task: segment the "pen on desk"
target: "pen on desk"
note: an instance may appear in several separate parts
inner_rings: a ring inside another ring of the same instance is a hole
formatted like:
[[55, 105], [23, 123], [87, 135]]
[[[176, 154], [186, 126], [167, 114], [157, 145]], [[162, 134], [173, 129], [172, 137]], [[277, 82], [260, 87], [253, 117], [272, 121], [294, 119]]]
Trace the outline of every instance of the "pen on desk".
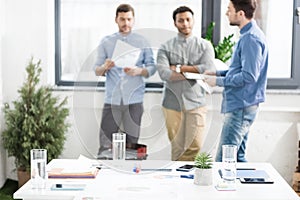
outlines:
[[218, 171], [221, 178], [223, 178], [222, 170], [220, 168]]
[[154, 176], [161, 179], [164, 178], [183, 178], [190, 179], [194, 179], [194, 175], [192, 174], [174, 175], [176, 174], [161, 174], [156, 176]]
[[237, 170], [257, 170], [254, 168], [237, 168]]
[[192, 174], [188, 174], [190, 175], [180, 175], [180, 179], [181, 178], [194, 179], [194, 175]]
[[141, 168], [141, 171], [161, 171], [168, 172], [172, 171], [172, 169], [164, 168]]

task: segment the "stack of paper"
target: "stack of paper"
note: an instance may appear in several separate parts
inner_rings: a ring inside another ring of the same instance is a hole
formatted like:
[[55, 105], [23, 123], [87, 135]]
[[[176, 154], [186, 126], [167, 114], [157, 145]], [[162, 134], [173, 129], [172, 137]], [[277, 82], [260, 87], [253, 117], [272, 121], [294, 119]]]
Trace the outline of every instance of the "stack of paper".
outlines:
[[68, 164], [61, 165], [57, 166], [53, 166], [48, 172], [48, 178], [94, 178], [96, 177], [99, 170], [99, 168], [92, 163], [91, 160], [81, 155], [78, 159], [74, 160], [68, 160]]
[[96, 177], [99, 170], [100, 169], [94, 168], [92, 168], [84, 170], [70, 170], [62, 168], [52, 168], [48, 173], [48, 178], [94, 178]]

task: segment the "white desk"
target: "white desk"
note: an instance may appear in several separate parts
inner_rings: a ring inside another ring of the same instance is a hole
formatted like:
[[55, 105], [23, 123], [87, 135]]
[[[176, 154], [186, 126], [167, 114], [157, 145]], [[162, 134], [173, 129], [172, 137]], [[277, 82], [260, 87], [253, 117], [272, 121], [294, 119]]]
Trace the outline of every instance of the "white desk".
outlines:
[[[101, 169], [96, 179], [87, 179], [75, 180], [78, 182], [85, 182], [87, 186], [84, 191], [51, 191], [50, 186], [54, 183], [61, 183], [61, 180], [55, 179], [48, 179], [46, 190], [37, 190], [31, 189], [31, 185], [30, 181], [13, 194], [15, 199], [34, 200], [40, 199], [45, 200], [59, 199], [80, 200], [84, 197], [94, 197], [94, 200], [113, 200], [121, 199], [124, 200], [141, 199], [146, 200], [150, 199], [161, 200], [171, 199], [178, 200], [197, 200], [201, 199], [208, 200], [221, 200], [225, 199], [234, 200], [240, 199], [247, 200], [300, 200], [298, 196], [273, 167], [267, 163], [238, 163], [238, 167], [249, 168], [253, 168], [265, 170], [274, 181], [274, 184], [241, 184], [237, 179], [237, 187], [236, 191], [217, 191], [214, 186], [220, 179], [217, 171], [220, 167], [220, 163], [214, 163], [214, 176], [213, 185], [209, 186], [198, 186], [193, 183], [193, 179], [180, 178], [175, 175], [194, 173], [192, 172], [176, 172], [175, 168], [188, 162], [155, 161], [145, 160], [143, 161], [126, 161], [122, 163], [112, 164], [113, 165], [121, 166], [127, 168], [122, 172], [110, 169]], [[161, 167], [172, 168], [172, 172], [160, 171], [135, 173], [131, 170], [136, 163], [143, 168]], [[66, 160], [54, 160], [49, 163], [49, 166], [65, 165], [70, 161]], [[110, 165], [112, 161], [104, 161]]]

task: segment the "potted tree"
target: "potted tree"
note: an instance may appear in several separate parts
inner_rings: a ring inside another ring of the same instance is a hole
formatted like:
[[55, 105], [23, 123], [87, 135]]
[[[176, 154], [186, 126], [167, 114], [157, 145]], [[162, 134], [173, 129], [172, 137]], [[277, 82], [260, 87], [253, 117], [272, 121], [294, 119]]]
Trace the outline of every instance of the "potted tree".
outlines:
[[12, 102], [12, 106], [5, 102], [4, 109], [5, 129], [2, 134], [2, 140], [4, 148], [8, 151], [8, 156], [13, 156], [15, 159], [15, 163], [18, 173], [19, 187], [23, 185], [30, 177], [30, 149], [47, 149], [47, 153], [48, 161], [58, 157], [62, 152], [65, 140], [65, 133], [70, 125], [64, 121], [69, 114], [69, 109], [64, 107], [67, 102], [67, 97], [61, 100], [57, 97], [52, 96], [51, 88], [47, 86], [39, 86], [40, 76], [42, 70], [40, 66], [41, 60], [34, 63], [32, 57], [26, 69], [27, 77], [22, 87], [18, 90], [19, 98]]
[[209, 153], [203, 152], [202, 152], [195, 157], [194, 163], [195, 169], [194, 180], [194, 184], [199, 185], [211, 185], [212, 183], [212, 157]]

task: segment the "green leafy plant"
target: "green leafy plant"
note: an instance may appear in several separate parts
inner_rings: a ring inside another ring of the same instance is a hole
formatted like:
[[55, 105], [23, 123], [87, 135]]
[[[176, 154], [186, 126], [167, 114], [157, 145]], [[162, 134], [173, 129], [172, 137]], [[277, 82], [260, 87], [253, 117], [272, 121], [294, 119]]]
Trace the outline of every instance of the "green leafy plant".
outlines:
[[212, 157], [209, 153], [203, 152], [200, 153], [195, 157], [194, 164], [196, 168], [204, 169], [208, 169], [212, 168], [212, 164], [213, 162]]
[[231, 34], [226, 37], [224, 37], [222, 41], [221, 41], [216, 45], [214, 45], [213, 40], [213, 30], [215, 26], [215, 22], [211, 22], [207, 30], [206, 37], [204, 38], [211, 42], [214, 48], [216, 58], [219, 59], [225, 63], [227, 61], [231, 58], [233, 51], [233, 47], [235, 44], [236, 43], [232, 41], [232, 39], [234, 35], [232, 34]]
[[69, 114], [69, 110], [64, 106], [67, 102], [67, 97], [60, 101], [58, 97], [53, 97], [51, 88], [46, 86], [39, 86], [40, 78], [39, 78], [42, 70], [40, 66], [41, 60], [34, 63], [32, 57], [26, 69], [27, 75], [26, 80], [18, 91], [19, 95], [18, 99], [12, 102], [12, 107], [6, 102], [4, 106], [4, 115], [6, 128], [2, 134], [2, 139], [4, 147], [8, 152], [8, 156], [14, 156], [15, 160], [16, 168], [21, 171], [29, 171], [30, 167], [30, 150], [36, 148], [47, 149], [47, 155], [48, 161], [58, 157], [62, 152], [65, 140], [65, 133], [70, 125], [64, 121]]

